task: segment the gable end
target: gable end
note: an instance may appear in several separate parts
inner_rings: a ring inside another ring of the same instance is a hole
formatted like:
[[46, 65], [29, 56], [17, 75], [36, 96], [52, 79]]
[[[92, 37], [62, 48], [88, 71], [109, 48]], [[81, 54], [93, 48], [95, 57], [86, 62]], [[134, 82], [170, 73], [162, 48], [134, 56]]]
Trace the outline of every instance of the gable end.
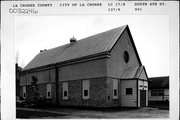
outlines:
[[129, 26], [127, 25], [124, 30], [115, 43], [109, 52], [111, 52], [117, 43], [119, 39], [120, 40], [121, 37], [124, 33], [126, 29], [128, 33], [128, 34], [130, 38], [131, 43], [133, 47], [138, 60], [139, 64], [142, 65], [139, 55], [136, 48], [135, 44], [133, 40], [133, 38], [130, 31]]

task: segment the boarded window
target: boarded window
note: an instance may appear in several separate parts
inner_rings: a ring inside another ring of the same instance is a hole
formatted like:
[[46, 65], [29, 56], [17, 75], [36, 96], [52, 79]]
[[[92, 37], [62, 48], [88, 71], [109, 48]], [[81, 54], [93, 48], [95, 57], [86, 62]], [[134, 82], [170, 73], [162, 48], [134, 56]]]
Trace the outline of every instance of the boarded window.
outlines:
[[162, 90], [151, 90], [151, 96], [163, 96], [164, 95], [164, 91]]
[[68, 99], [68, 82], [63, 82], [63, 99]]
[[132, 95], [132, 88], [126, 88], [126, 95]]
[[51, 98], [51, 84], [47, 84], [47, 98]]
[[113, 99], [118, 99], [118, 80], [113, 80]]
[[25, 100], [26, 96], [26, 86], [23, 86], [23, 97]]
[[89, 99], [89, 80], [83, 80], [83, 99]]

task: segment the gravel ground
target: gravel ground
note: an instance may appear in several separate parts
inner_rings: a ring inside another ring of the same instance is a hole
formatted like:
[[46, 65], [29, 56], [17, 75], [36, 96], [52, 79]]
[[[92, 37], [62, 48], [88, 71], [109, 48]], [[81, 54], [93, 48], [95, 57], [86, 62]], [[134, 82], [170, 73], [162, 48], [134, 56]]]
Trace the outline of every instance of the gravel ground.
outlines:
[[37, 109], [21, 108], [17, 108], [17, 118], [59, 118], [63, 119], [68, 118], [77, 118], [75, 119], [82, 118], [105, 118], [103, 119], [110, 118], [168, 118], [169, 116], [169, 110], [161, 110], [157, 108], [143, 107], [145, 108], [133, 109], [118, 110], [116, 109], [115, 111], [111, 110], [107, 111], [87, 110], [71, 109], [58, 108], [54, 109], [45, 109], [47, 110], [41, 109]]

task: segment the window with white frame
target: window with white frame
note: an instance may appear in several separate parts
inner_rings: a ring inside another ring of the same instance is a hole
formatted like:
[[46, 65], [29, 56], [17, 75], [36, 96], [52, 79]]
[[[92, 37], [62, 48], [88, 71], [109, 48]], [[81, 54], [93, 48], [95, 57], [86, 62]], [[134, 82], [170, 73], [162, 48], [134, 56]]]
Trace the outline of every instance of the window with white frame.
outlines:
[[83, 99], [89, 99], [89, 80], [83, 80]]
[[26, 96], [26, 86], [23, 86], [23, 97], [25, 100]]
[[113, 80], [113, 99], [118, 99], [118, 80]]
[[63, 82], [63, 99], [68, 99], [68, 82]]
[[47, 98], [51, 98], [51, 84], [47, 84]]

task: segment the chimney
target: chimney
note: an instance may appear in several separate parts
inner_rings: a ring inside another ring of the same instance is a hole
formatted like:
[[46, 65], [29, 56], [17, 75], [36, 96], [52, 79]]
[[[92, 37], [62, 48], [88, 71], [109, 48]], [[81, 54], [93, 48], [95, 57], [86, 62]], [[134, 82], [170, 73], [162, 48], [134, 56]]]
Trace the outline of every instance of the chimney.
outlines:
[[44, 50], [40, 50], [40, 52], [48, 51], [45, 49]]
[[72, 43], [76, 42], [76, 37], [75, 39], [73, 35], [73, 38], [70, 38], [70, 42]]

